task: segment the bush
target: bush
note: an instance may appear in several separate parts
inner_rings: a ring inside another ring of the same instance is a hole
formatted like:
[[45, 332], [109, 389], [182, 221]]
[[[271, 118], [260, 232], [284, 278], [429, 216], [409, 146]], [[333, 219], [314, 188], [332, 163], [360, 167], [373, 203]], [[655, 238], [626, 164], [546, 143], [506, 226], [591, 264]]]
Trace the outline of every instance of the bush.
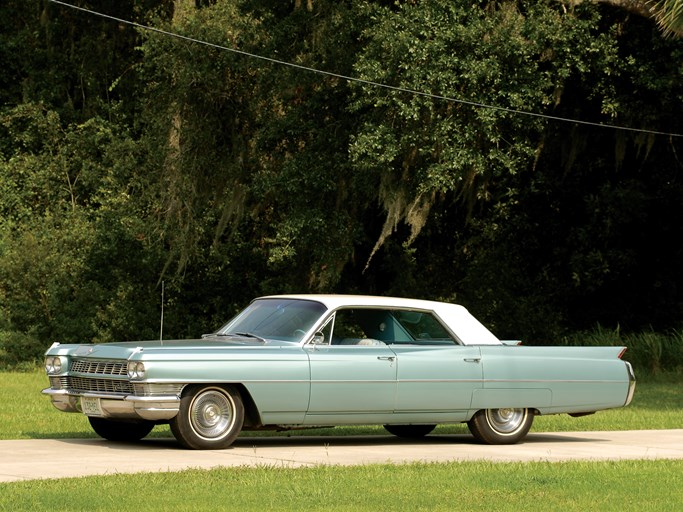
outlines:
[[44, 342], [32, 335], [14, 331], [0, 330], [0, 370], [11, 370], [33, 368], [37, 363], [41, 361], [47, 348]]
[[673, 330], [661, 333], [650, 330], [625, 334], [620, 332], [619, 326], [611, 330], [598, 325], [593, 330], [572, 334], [562, 339], [562, 344], [574, 346], [627, 346], [627, 351], [623, 358], [632, 363], [637, 371], [655, 375], [662, 372], [675, 372], [683, 370], [683, 330]]

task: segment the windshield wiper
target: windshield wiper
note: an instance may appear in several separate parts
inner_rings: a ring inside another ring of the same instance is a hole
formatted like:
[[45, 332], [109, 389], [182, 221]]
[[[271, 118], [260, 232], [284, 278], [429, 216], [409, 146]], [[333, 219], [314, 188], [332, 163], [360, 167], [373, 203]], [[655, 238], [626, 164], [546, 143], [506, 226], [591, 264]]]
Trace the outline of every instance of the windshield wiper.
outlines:
[[252, 333], [246, 332], [231, 332], [229, 333], [211, 333], [202, 335], [202, 338], [217, 337], [234, 337], [251, 338], [256, 339], [264, 343], [268, 340], [258, 335]]
[[207, 338], [216, 337], [233, 336], [233, 334], [230, 334], [222, 333], [215, 332], [213, 333], [202, 334], [201, 338], [203, 339]]
[[264, 343], [266, 342], [266, 339], [262, 337], [252, 333], [246, 332], [236, 332], [232, 333], [223, 334], [221, 335], [230, 336], [238, 336], [242, 337], [253, 338], [258, 340]]

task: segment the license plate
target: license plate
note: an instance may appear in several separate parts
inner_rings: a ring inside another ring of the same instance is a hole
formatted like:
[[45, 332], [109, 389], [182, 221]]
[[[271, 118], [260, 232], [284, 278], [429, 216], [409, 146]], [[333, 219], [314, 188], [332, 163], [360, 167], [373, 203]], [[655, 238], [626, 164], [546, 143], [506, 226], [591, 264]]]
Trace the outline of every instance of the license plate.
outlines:
[[81, 409], [84, 414], [90, 416], [103, 416], [103, 412], [101, 406], [99, 398], [89, 397], [81, 397]]

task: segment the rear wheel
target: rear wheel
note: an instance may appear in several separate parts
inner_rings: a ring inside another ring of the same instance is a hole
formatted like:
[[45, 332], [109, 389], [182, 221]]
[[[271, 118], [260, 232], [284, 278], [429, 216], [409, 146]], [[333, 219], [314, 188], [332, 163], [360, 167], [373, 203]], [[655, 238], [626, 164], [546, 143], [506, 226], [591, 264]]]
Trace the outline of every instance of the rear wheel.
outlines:
[[533, 415], [529, 409], [523, 408], [503, 408], [499, 409], [488, 409], [478, 411], [468, 423], [468, 427], [476, 439], [487, 444], [513, 444], [524, 438], [528, 432], [533, 422]]
[[170, 427], [173, 434], [183, 447], [193, 449], [220, 449], [228, 447], [240, 433], [244, 420], [244, 408], [240, 393], [232, 386], [201, 385], [186, 387], [181, 398], [179, 414], [170, 421]]
[[154, 422], [148, 421], [134, 422], [118, 421], [97, 417], [88, 417], [91, 426], [96, 433], [101, 437], [111, 441], [126, 442], [130, 442], [137, 441], [145, 437], [150, 433], [154, 426]]
[[383, 426], [388, 432], [398, 437], [417, 439], [425, 436], [435, 429], [436, 425], [424, 425], [420, 424], [410, 425], [412, 424], [394, 425], [388, 424]]

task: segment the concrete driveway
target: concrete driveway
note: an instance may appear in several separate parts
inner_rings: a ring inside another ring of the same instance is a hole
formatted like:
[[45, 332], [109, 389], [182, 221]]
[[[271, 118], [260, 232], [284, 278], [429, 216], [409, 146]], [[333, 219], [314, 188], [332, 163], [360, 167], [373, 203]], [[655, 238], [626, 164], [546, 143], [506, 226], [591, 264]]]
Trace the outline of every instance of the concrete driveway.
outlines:
[[179, 448], [173, 439], [147, 439], [135, 444], [115, 443], [100, 439], [22, 440], [0, 441], [0, 482], [93, 475], [145, 472], [176, 471], [193, 468], [238, 467], [243, 466], [297, 467], [321, 465], [353, 465], [378, 463], [435, 462], [484, 460], [494, 462], [641, 459], [683, 459], [683, 429], [675, 430], [601, 432], [532, 433], [520, 444], [508, 446], [492, 446], [476, 444], [470, 435], [431, 435], [419, 441], [408, 441], [391, 436], [290, 437], [240, 437], [230, 449], [211, 451], [192, 451]]

